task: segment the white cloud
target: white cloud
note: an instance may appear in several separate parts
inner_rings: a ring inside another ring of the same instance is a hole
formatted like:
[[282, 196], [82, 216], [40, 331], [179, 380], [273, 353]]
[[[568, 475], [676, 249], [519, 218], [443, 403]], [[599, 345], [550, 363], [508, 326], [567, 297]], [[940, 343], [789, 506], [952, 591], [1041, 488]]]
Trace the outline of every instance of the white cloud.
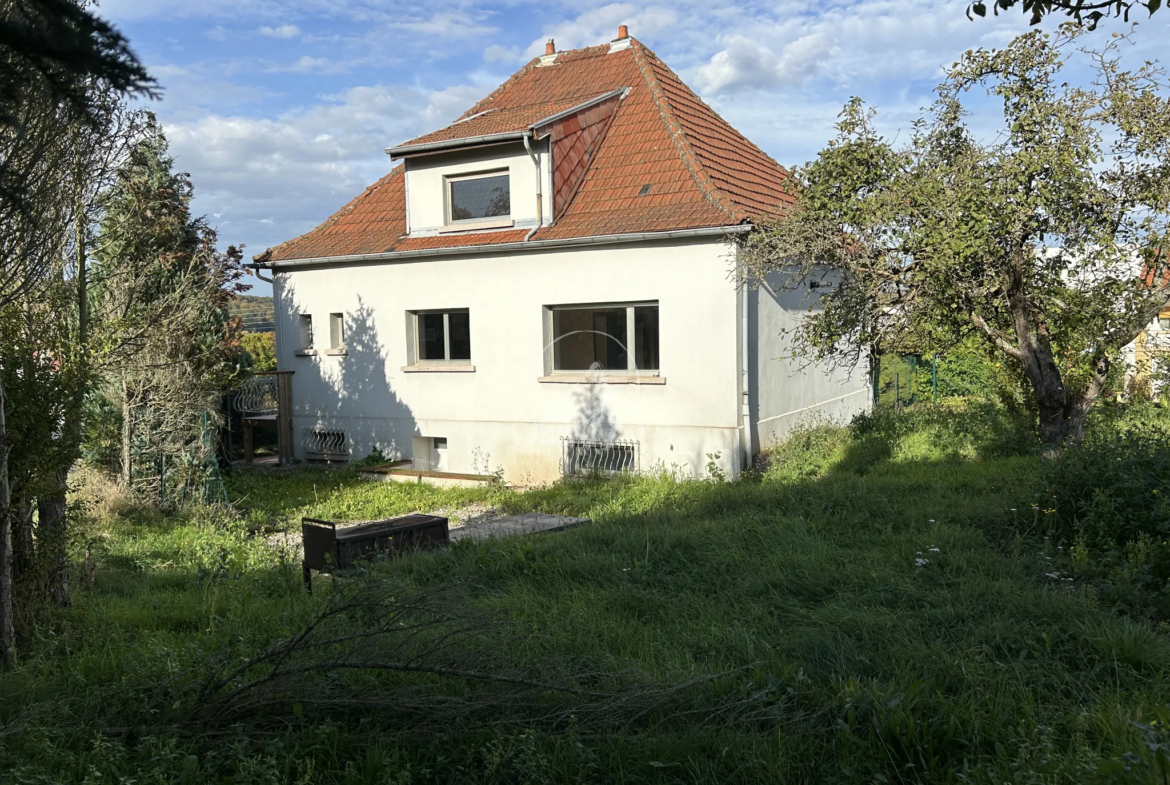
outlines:
[[269, 37], [281, 39], [290, 39], [299, 35], [301, 31], [296, 25], [288, 24], [284, 24], [276, 27], [266, 26], [261, 26], [258, 31], [262, 35]]
[[613, 40], [616, 36], [619, 24], [627, 24], [635, 37], [651, 37], [674, 26], [679, 16], [672, 8], [660, 6], [639, 7], [629, 3], [611, 3], [580, 14], [573, 20], [544, 28], [544, 34], [529, 45], [526, 51], [528, 57], [544, 54], [547, 39], [554, 38], [558, 51], [596, 45]]
[[837, 55], [840, 50], [825, 33], [813, 33], [787, 44], [778, 56], [758, 42], [740, 35], [728, 36], [723, 42], [727, 47], [713, 56], [709, 62], [696, 70], [699, 89], [715, 93], [733, 89], [768, 88], [786, 85], [798, 86], [819, 74], [824, 63]]
[[526, 59], [519, 52], [517, 47], [505, 47], [497, 44], [493, 44], [485, 49], [483, 53], [483, 60], [488, 63], [493, 63], [497, 62], [506, 63], [512, 62], [513, 63]]
[[464, 13], [448, 11], [435, 13], [429, 19], [391, 22], [391, 27], [407, 30], [416, 33], [448, 39], [463, 39], [487, 36], [498, 32], [498, 28], [484, 24]]
[[283, 72], [318, 75], [346, 73], [351, 69], [351, 63], [343, 60], [331, 60], [327, 58], [304, 55], [291, 64], [271, 66], [268, 70], [273, 73]]
[[222, 42], [227, 41], [228, 30], [221, 25], [218, 25], [204, 32], [205, 37], [215, 41]]
[[420, 118], [425, 126], [432, 129], [448, 125], [490, 92], [481, 86], [459, 85], [430, 93], [427, 105]]

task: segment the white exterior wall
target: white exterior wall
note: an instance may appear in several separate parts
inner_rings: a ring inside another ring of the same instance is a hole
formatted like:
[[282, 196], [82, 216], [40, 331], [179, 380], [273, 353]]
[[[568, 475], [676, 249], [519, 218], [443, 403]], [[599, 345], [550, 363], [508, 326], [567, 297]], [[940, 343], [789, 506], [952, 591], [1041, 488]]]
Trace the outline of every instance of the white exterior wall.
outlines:
[[[483, 148], [407, 159], [405, 172], [406, 184], [408, 225], [412, 236], [432, 235], [446, 223], [445, 178], [493, 170], [508, 169], [511, 206], [510, 217], [517, 228], [537, 226], [536, 166], [520, 142]], [[551, 184], [548, 179], [547, 141], [531, 143], [542, 173], [543, 209], [546, 222], [551, 209]]]
[[[644, 471], [659, 465], [702, 475], [710, 454], [720, 453], [720, 469], [733, 477], [741, 466], [738, 292], [727, 274], [731, 250], [727, 242], [707, 239], [496, 255], [483, 255], [279, 272], [275, 276], [279, 368], [291, 371], [296, 456], [304, 457], [299, 441], [305, 426], [343, 427], [349, 433], [351, 457], [361, 458], [376, 446], [389, 456], [413, 457], [412, 436], [447, 438], [447, 471], [470, 472], [502, 467], [508, 481], [529, 484], [558, 478], [561, 440], [583, 424], [583, 410], [610, 418], [619, 438], [639, 441], [639, 468]], [[661, 385], [544, 383], [544, 306], [651, 300], [659, 302]], [[410, 310], [469, 308], [473, 372], [403, 372], [407, 359], [406, 314]], [[324, 354], [329, 313], [345, 313], [347, 356]], [[297, 357], [297, 316], [304, 312], [312, 315], [320, 354]], [[488, 467], [474, 461], [475, 452], [490, 455]]]
[[[800, 422], [819, 417], [837, 421], [846, 421], [859, 412], [868, 411], [871, 405], [872, 389], [866, 362], [861, 361], [856, 368], [834, 367], [830, 364], [812, 364], [805, 358], [792, 358], [790, 340], [784, 333], [797, 327], [811, 305], [815, 308], [819, 298], [806, 280], [796, 289], [785, 289], [782, 277], [773, 273], [764, 283], [768, 285], [747, 290], [747, 303], [749, 346], [748, 376], [752, 429], [752, 451], [764, 450], [780, 441]], [[834, 284], [833, 276], [828, 274], [816, 282]]]

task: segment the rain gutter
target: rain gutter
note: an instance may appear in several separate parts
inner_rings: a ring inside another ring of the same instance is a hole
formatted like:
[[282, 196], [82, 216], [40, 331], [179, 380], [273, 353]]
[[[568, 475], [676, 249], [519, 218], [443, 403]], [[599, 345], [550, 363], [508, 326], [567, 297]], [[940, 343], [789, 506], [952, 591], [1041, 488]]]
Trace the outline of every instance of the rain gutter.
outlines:
[[594, 236], [590, 237], [511, 242], [492, 244], [422, 249], [410, 251], [390, 251], [378, 253], [306, 258], [276, 261], [253, 262], [247, 266], [255, 269], [286, 269], [300, 267], [382, 263], [436, 257], [496, 254], [553, 249], [576, 248], [652, 241], [727, 236], [743, 234], [752, 230], [752, 224], [734, 225], [702, 228]]

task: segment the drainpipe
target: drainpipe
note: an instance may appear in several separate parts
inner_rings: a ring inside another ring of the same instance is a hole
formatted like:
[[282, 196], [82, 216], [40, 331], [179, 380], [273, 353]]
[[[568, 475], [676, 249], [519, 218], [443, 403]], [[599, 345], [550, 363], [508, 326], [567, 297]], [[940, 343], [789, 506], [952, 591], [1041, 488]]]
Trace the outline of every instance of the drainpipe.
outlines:
[[742, 394], [742, 405], [741, 414], [743, 430], [744, 464], [744, 469], [750, 469], [752, 464], [751, 415], [750, 387], [749, 287], [745, 282], [742, 286], [742, 340], [741, 356], [742, 370], [741, 374]]
[[530, 144], [531, 137], [531, 133], [525, 133], [523, 137], [523, 143], [526, 151], [534, 164], [536, 177], [536, 199], [538, 218], [537, 226], [530, 230], [524, 238], [525, 243], [531, 239], [531, 238], [541, 226], [543, 221], [542, 190], [542, 180], [540, 164], [538, 159]]
[[261, 280], [270, 283], [272, 286], [274, 305], [274, 335], [276, 339], [277, 347], [277, 355], [278, 371], [282, 365], [280, 361], [280, 351], [283, 346], [281, 323], [279, 311], [281, 299], [273, 278], [263, 276], [262, 269], [259, 265], [249, 265], [257, 277]]

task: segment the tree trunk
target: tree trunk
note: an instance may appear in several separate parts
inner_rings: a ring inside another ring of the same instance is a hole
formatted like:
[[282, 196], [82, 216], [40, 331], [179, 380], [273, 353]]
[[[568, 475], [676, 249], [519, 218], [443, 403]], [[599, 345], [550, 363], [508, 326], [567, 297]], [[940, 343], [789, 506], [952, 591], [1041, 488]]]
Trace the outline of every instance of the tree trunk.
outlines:
[[12, 549], [12, 569], [14, 580], [18, 580], [32, 569], [34, 561], [33, 512], [33, 503], [18, 491], [15, 495], [10, 492], [9, 509]]
[[52, 491], [38, 500], [39, 529], [44, 546], [48, 588], [51, 601], [58, 607], [69, 606], [67, 487], [69, 470], [79, 457], [82, 438], [82, 415], [89, 379], [87, 241], [87, 215], [83, 200], [79, 199], [75, 219], [75, 242], [78, 326], [76, 335], [79, 370], [78, 382], [74, 388], [72, 404], [65, 408], [62, 422], [61, 463], [54, 472]]
[[132, 435], [131, 406], [129, 388], [125, 375], [123, 375], [122, 400], [122, 469], [121, 483], [126, 490], [131, 489], [132, 473], [132, 460], [131, 449]]
[[1046, 448], [1045, 454], [1050, 458], [1066, 446], [1079, 444], [1083, 440], [1087, 417], [1106, 384], [1111, 365], [1108, 357], [1099, 353], [1093, 360], [1093, 376], [1086, 390], [1074, 400], [1070, 400], [1045, 333], [1041, 339], [1032, 343], [1024, 355], [1022, 362], [1025, 374], [1032, 386], [1039, 414], [1039, 435]]
[[11, 521], [9, 513], [10, 491], [8, 476], [8, 456], [10, 448], [5, 423], [4, 410], [5, 406], [3, 385], [0, 381], [0, 658], [15, 664], [16, 653], [13, 617], [12, 547], [11, 530]]
[[53, 475], [53, 492], [42, 496], [38, 499], [38, 539], [43, 549], [47, 583], [51, 600], [56, 607], [66, 607], [69, 603], [68, 585], [67, 512], [67, 490], [68, 468], [59, 468]]
[[1045, 454], [1051, 456], [1063, 448], [1067, 437], [1068, 394], [1063, 379], [1054, 357], [1046, 324], [1034, 325], [1024, 288], [1021, 262], [1014, 265], [1012, 283], [1006, 292], [1018, 346], [1019, 358], [1025, 375], [1032, 387], [1039, 418], [1039, 435], [1045, 447]]

